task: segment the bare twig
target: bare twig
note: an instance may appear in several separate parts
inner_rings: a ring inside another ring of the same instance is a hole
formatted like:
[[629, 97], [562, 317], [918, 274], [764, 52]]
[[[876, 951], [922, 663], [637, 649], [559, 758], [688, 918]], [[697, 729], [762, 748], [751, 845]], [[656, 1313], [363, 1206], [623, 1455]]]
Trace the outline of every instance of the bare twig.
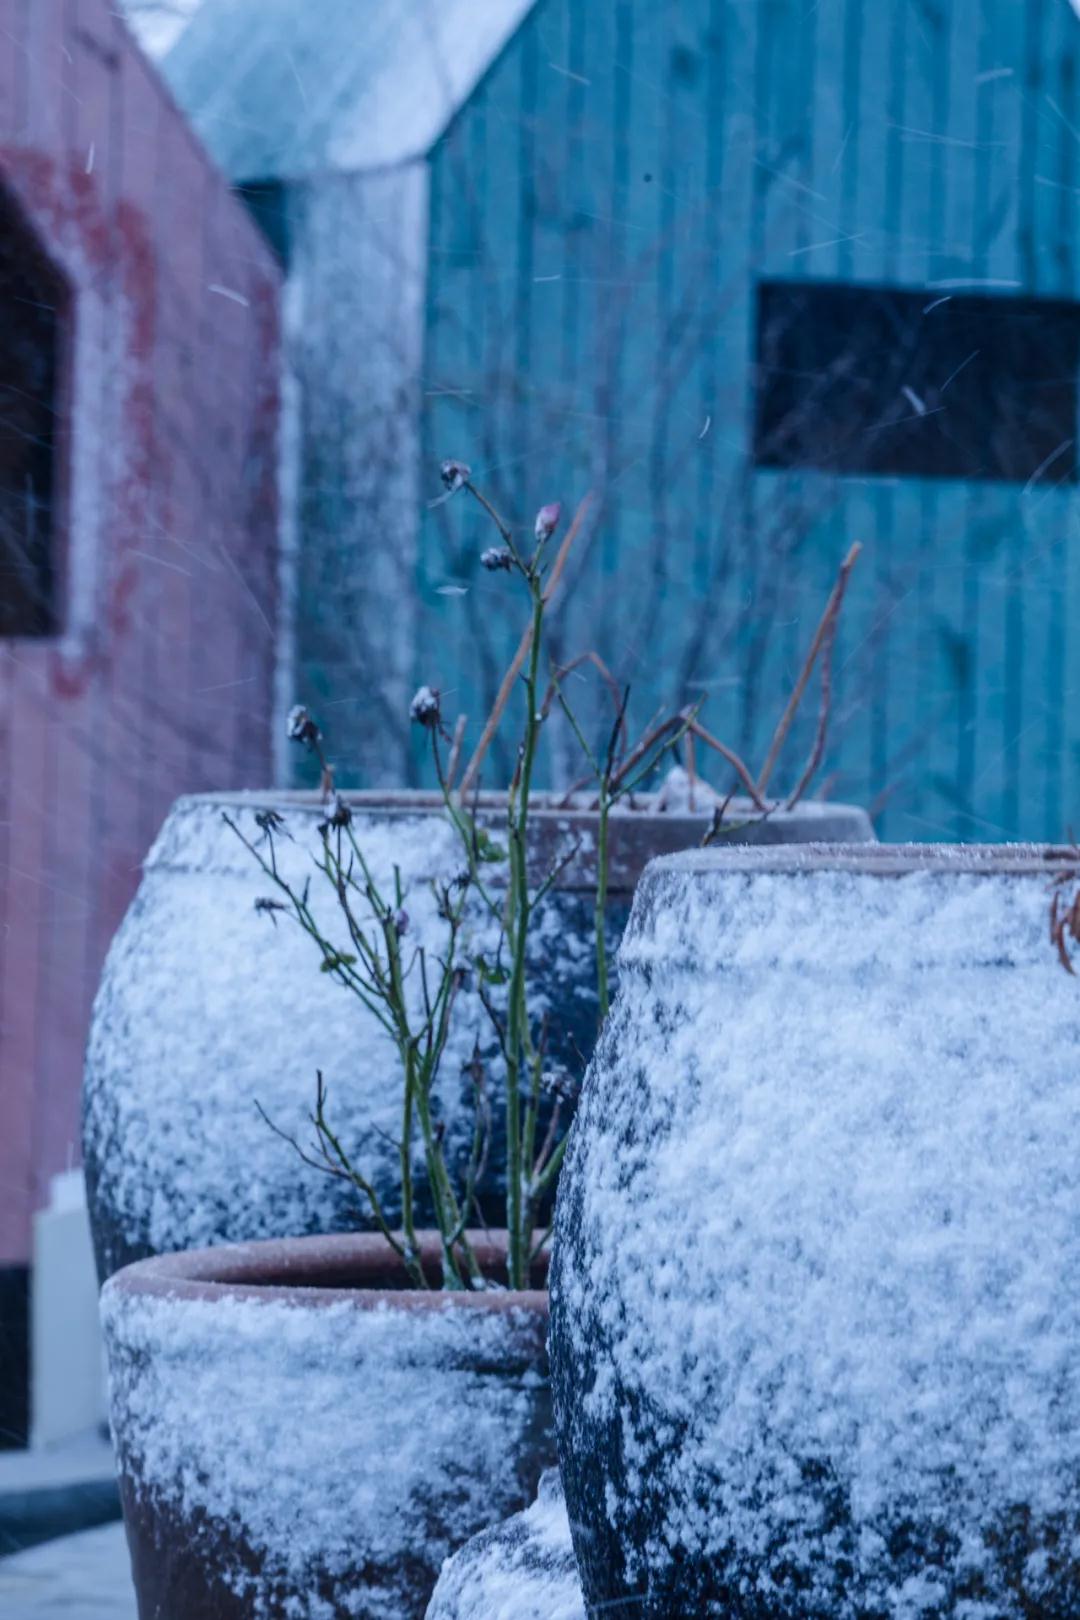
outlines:
[[468, 717], [461, 713], [456, 722], [446, 772], [446, 792], [452, 791], [457, 772]]
[[824, 753], [832, 702], [832, 669], [837, 627], [842, 596], [842, 589], [829, 619], [821, 650], [820, 694], [818, 720], [814, 739], [806, 765], [794, 789], [787, 799], [785, 807], [789, 811], [798, 804], [817, 771]]
[[835, 634], [835, 623], [841, 607], [849, 576], [862, 548], [857, 541], [851, 547], [841, 566], [805, 660], [788, 702], [777, 725], [763, 766], [757, 782], [758, 793], [764, 794], [800, 704], [820, 650], [828, 637]]
[[761, 814], [768, 814], [769, 807], [759, 791], [747, 766], [736, 753], [707, 730], [696, 719], [690, 722], [689, 729], [696, 737], [722, 756], [733, 768], [756, 808]]
[[592, 663], [599, 673], [612, 697], [617, 717], [617, 728], [625, 748], [627, 740], [627, 731], [625, 719], [625, 701], [618, 685], [608, 666], [594, 649], [580, 654], [553, 672], [542, 706], [542, 712], [546, 717], [554, 698], [558, 697], [561, 705], [572, 719], [565, 697], [561, 690], [563, 679], [586, 662]]
[[688, 781], [688, 806], [691, 814], [696, 813], [696, 791], [697, 787], [696, 748], [695, 735], [692, 728], [689, 728], [686, 740], [686, 766]]
[[668, 716], [650, 728], [631, 750], [622, 763], [610, 776], [610, 786], [613, 793], [619, 789], [633, 769], [647, 756], [651, 749], [681, 727], [686, 729], [692, 711], [684, 710]]

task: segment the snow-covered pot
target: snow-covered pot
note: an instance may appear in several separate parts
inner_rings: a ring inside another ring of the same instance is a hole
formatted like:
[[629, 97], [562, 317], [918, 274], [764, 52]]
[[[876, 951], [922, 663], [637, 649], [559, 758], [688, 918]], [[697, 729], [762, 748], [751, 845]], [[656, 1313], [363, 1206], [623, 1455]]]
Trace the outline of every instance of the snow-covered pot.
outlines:
[[1073, 854], [1028, 846], [870, 847], [704, 851], [655, 861], [643, 877], [623, 944], [619, 997], [589, 1070], [559, 1191], [552, 1280], [552, 1368], [560, 1457], [589, 1616], [610, 1620], [946, 1620], [1076, 1620], [1080, 1591], [1080, 988], [1063, 971], [1048, 937], [1049, 886]]
[[542, 1478], [537, 1499], [529, 1508], [473, 1538], [445, 1563], [426, 1615], [426, 1620], [585, 1620], [584, 1602], [571, 1537], [564, 1495], [558, 1471], [553, 1468]]
[[[474, 1534], [532, 1502], [541, 1473], [554, 1462], [546, 1352], [547, 1298], [538, 1269], [536, 1291], [451, 1294], [414, 1290], [381, 1236], [354, 1234], [221, 1247], [141, 1261], [115, 1275], [102, 1292], [112, 1423], [141, 1620], [420, 1620], [445, 1558]], [[497, 1234], [473, 1239], [490, 1275], [506, 1251]], [[438, 1245], [429, 1236], [422, 1247], [435, 1277]]]
[[[256, 1102], [285, 1135], [307, 1139], [317, 1068], [327, 1079], [329, 1117], [359, 1167], [375, 1185], [392, 1220], [397, 1210], [400, 1081], [396, 1053], [377, 1022], [346, 989], [319, 972], [319, 950], [296, 925], [254, 909], [274, 889], [223, 817], [227, 813], [250, 840], [262, 837], [255, 815], [272, 808], [286, 818], [275, 842], [282, 869], [299, 889], [310, 876], [312, 905], [331, 939], [345, 941], [333, 894], [313, 867], [324, 810], [314, 794], [247, 794], [188, 797], [177, 801], [146, 861], [141, 886], [110, 950], [94, 1011], [84, 1089], [84, 1145], [91, 1218], [100, 1275], [150, 1254], [211, 1244], [356, 1228], [366, 1213], [350, 1188], [304, 1166], [288, 1143], [268, 1128]], [[579, 847], [544, 908], [530, 966], [533, 982], [554, 1014], [550, 1030], [553, 1064], [563, 1060], [578, 1074], [597, 1027], [592, 926], [596, 817], [588, 812], [540, 809], [533, 820], [532, 866], [543, 875], [558, 856]], [[433, 795], [349, 795], [360, 844], [377, 879], [391, 892], [395, 864], [402, 873], [411, 938], [438, 955], [446, 938], [428, 885], [461, 869], [457, 835]], [[610, 916], [612, 946], [624, 926], [634, 885], [650, 855], [700, 843], [707, 817], [650, 811], [644, 806], [612, 820]], [[440, 1109], [451, 1145], [472, 1135], [471, 1084], [463, 1072], [477, 1037], [491, 1049], [491, 1029], [477, 996], [459, 997], [449, 1049], [443, 1059]], [[815, 836], [872, 837], [869, 821], [859, 809], [809, 804], [736, 834], [771, 840]], [[484, 1215], [491, 1225], [502, 1221], [502, 1189], [491, 1180]], [[481, 819], [497, 831], [501, 823], [498, 800], [481, 800]]]

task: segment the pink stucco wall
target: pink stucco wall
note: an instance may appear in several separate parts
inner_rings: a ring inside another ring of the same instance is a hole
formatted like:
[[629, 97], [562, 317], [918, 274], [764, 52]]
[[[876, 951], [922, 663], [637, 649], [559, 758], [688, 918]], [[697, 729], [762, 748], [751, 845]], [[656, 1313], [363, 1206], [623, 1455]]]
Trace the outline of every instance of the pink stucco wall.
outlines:
[[0, 640], [0, 1265], [26, 1261], [32, 1210], [46, 1200], [49, 1175], [78, 1160], [79, 1083], [89, 1009], [104, 953], [137, 883], [140, 860], [175, 795], [213, 785], [250, 785], [270, 779], [270, 713], [275, 632], [276, 442], [278, 399], [278, 271], [267, 246], [211, 164], [107, 0], [0, 0], [0, 177], [72, 288], [72, 313], [66, 337], [62, 630], [53, 641]]

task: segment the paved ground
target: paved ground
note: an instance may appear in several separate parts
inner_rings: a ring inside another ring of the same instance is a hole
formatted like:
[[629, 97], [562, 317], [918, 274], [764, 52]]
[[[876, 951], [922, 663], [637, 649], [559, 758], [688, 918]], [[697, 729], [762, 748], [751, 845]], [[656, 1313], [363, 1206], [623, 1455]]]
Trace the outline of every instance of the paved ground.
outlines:
[[48, 1447], [0, 1452], [0, 1558], [20, 1553], [42, 1543], [118, 1520], [120, 1512], [112, 1452], [107, 1438], [99, 1432], [90, 1432]]
[[130, 1579], [127, 1548], [122, 1524], [112, 1524], [40, 1545], [0, 1561], [0, 1615], [5, 1620], [136, 1620], [135, 1601]]
[[137, 1620], [123, 1528], [119, 1522], [102, 1523], [118, 1516], [113, 1460], [108, 1439], [94, 1431], [55, 1446], [33, 1450], [0, 1452], [0, 1555], [12, 1547], [25, 1549], [0, 1558], [0, 1620]]

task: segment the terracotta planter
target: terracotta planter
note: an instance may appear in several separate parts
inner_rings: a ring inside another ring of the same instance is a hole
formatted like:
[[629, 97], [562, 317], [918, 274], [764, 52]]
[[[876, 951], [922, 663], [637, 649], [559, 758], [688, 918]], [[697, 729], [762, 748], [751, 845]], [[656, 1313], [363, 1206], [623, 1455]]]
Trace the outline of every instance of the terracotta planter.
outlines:
[[620, 993], [587, 1079], [559, 1191], [552, 1283], [552, 1376], [567, 1502], [589, 1615], [607, 1620], [868, 1620], [1062, 1620], [1080, 1613], [1080, 1429], [1080, 987], [1064, 973], [1048, 937], [1049, 883], [1074, 855], [1031, 847], [876, 847], [705, 852], [653, 862], [640, 884], [623, 947]]
[[[397, 1056], [385, 1035], [352, 995], [318, 971], [318, 951], [296, 925], [255, 913], [255, 900], [273, 890], [221, 815], [226, 812], [256, 838], [255, 813], [272, 807], [285, 816], [289, 837], [277, 839], [281, 863], [300, 887], [311, 872], [323, 809], [311, 794], [233, 794], [178, 800], [146, 861], [143, 882], [111, 949], [94, 1011], [85, 1072], [84, 1145], [91, 1218], [101, 1276], [148, 1254], [212, 1244], [356, 1228], [366, 1213], [351, 1190], [306, 1168], [257, 1113], [256, 1100], [285, 1132], [306, 1136], [317, 1067], [326, 1074], [334, 1125], [396, 1219], [400, 1080]], [[597, 817], [584, 811], [539, 810], [534, 820], [533, 869], [543, 875], [560, 853], [580, 847], [546, 906], [529, 969], [539, 1000], [553, 1009], [551, 1055], [579, 1073], [597, 1032], [592, 921]], [[349, 795], [366, 857], [389, 892], [395, 863], [405, 884], [411, 936], [438, 951], [444, 938], [428, 883], [460, 870], [460, 847], [440, 805], [431, 795]], [[610, 944], [618, 943], [636, 880], [651, 855], [700, 843], [708, 819], [642, 810], [614, 817], [611, 837]], [[450, 1047], [443, 1060], [440, 1110], [451, 1142], [467, 1143], [472, 1127], [470, 1086], [462, 1071], [478, 1038], [491, 1049], [490, 1026], [477, 997], [459, 999]], [[865, 813], [846, 807], [808, 804], [739, 833], [767, 840], [873, 836]], [[334, 900], [316, 873], [310, 895], [332, 939], [343, 937]], [[487, 1223], [504, 1221], [502, 1186], [492, 1178], [484, 1190]], [[499, 830], [498, 800], [481, 800], [482, 820]]]
[[[381, 1237], [354, 1235], [223, 1247], [140, 1262], [115, 1276], [102, 1292], [113, 1429], [141, 1620], [420, 1620], [444, 1559], [472, 1535], [532, 1501], [541, 1471], [554, 1461], [546, 1358], [547, 1298], [544, 1292], [427, 1293], [404, 1288], [405, 1273]], [[475, 1242], [492, 1267], [506, 1253], [497, 1236]], [[425, 1251], [434, 1276], [438, 1245], [426, 1236]]]

